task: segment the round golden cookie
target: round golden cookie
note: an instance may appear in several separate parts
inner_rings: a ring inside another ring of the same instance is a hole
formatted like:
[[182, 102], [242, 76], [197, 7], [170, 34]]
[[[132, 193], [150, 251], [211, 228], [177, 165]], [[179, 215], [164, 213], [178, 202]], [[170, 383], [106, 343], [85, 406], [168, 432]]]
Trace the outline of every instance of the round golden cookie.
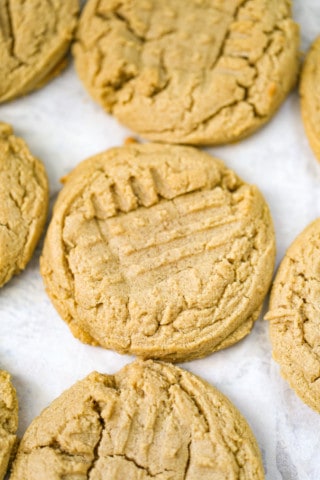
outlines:
[[250, 134], [269, 120], [296, 82], [299, 60], [299, 28], [292, 20], [290, 2], [286, 0], [233, 0], [229, 1], [217, 0], [125, 0], [121, 2], [113, 0], [89, 0], [80, 19], [74, 53], [78, 74], [93, 98], [101, 104], [106, 111], [112, 113], [124, 124], [144, 137], [161, 142], [193, 144], [217, 144], [236, 141]]
[[12, 128], [8, 125], [0, 122], [0, 287], [9, 281], [11, 277], [24, 269], [31, 257], [44, 227], [48, 206], [48, 183], [46, 174], [43, 164], [32, 156], [27, 146], [23, 140], [14, 136]]
[[282, 375], [305, 403], [320, 413], [320, 306], [319, 302], [320, 294], [320, 218], [309, 225], [295, 240], [289, 248], [280, 266], [272, 288], [269, 311], [265, 318], [270, 321], [270, 334], [273, 347], [273, 357], [280, 365]]
[[158, 144], [132, 144], [102, 153], [83, 162], [65, 179], [66, 183], [58, 198], [47, 234], [40, 264], [47, 291], [59, 313], [69, 325], [74, 335], [85, 342], [141, 356], [179, 361], [203, 356], [234, 343], [249, 333], [259, 312], [270, 283], [274, 264], [275, 244], [273, 228], [269, 210], [258, 189], [243, 182], [219, 160], [193, 148]]
[[310, 145], [319, 161], [320, 161], [320, 37], [317, 37], [306, 57], [301, 76], [300, 86], [301, 106], [302, 117], [305, 129]]
[[33, 0], [29, 1], [21, 0], [1, 0], [0, 5], [0, 103], [25, 94], [40, 87], [61, 71], [65, 64], [63, 60], [65, 56], [77, 24], [78, 0]]
[[11, 383], [10, 375], [6, 372], [0, 369], [0, 480], [4, 478], [7, 470], [11, 454], [16, 442], [16, 433], [18, 425], [18, 403], [15, 390]]
[[170, 364], [138, 361], [127, 366], [115, 375], [105, 375], [94, 372], [65, 392], [35, 419], [26, 432], [21, 442], [10, 480], [35, 480], [63, 478], [89, 478], [93, 480], [111, 479], [144, 480], [177, 480], [222, 479], [263, 480], [264, 475], [258, 446], [246, 421], [228, 399], [212, 386], [190, 373]]

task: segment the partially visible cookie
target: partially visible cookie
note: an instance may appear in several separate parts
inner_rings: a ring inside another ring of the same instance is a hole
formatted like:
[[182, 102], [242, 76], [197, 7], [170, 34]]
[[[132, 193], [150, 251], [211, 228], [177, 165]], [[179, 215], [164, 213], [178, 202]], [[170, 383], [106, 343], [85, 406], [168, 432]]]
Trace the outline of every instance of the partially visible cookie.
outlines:
[[256, 186], [246, 184], [220, 161], [203, 152], [190, 147], [154, 144], [130, 144], [124, 147], [115, 148], [82, 162], [65, 180], [65, 185], [56, 202], [40, 262], [41, 270], [48, 294], [62, 317], [69, 325], [74, 335], [85, 342], [148, 358], [161, 358], [174, 361], [180, 361], [200, 357], [233, 344], [249, 333], [259, 313], [270, 283], [274, 265], [275, 245], [273, 226], [268, 207]]
[[25, 94], [45, 84], [63, 68], [65, 64], [64, 58], [71, 41], [77, 22], [77, 15], [79, 7], [79, 0], [34, 0], [30, 1], [20, 0], [2, 0], [0, 4], [0, 60], [1, 64], [0, 75], [0, 103]]
[[281, 264], [272, 288], [269, 311], [265, 318], [270, 321], [270, 332], [273, 349], [273, 356], [280, 365], [282, 375], [305, 403], [320, 413], [320, 272], [320, 218], [309, 225], [296, 239], [289, 248]]
[[147, 361], [139, 361], [127, 366], [115, 375], [105, 375], [94, 372], [65, 392], [34, 420], [22, 439], [12, 471], [11, 480], [39, 480], [65, 478], [101, 480], [105, 479], [150, 480], [155, 478], [159, 480], [199, 480], [220, 479], [263, 480], [264, 476], [259, 449], [250, 428], [242, 416], [226, 397], [208, 383], [188, 372], [169, 364]]
[[0, 370], [0, 480], [4, 478], [7, 470], [12, 450], [16, 442], [16, 433], [18, 425], [18, 403], [15, 390], [11, 383], [10, 376], [7, 372]]
[[12, 128], [8, 125], [0, 122], [0, 287], [10, 280], [12, 276], [23, 270], [30, 259], [44, 227], [48, 206], [48, 182], [44, 166], [40, 161], [33, 157], [24, 141], [14, 136]]
[[302, 71], [300, 84], [301, 110], [305, 129], [310, 145], [319, 161], [320, 161], [320, 36], [314, 42], [307, 54]]
[[287, 0], [233, 0], [229, 1], [215, 0], [124, 0], [120, 2], [113, 0], [89, 0], [85, 6], [79, 25], [73, 50], [78, 74], [91, 95], [108, 112], [112, 113], [124, 124], [144, 137], [156, 141], [189, 144], [217, 144], [236, 141], [250, 134], [269, 120], [296, 82], [299, 63], [299, 29], [291, 17], [291, 3]]

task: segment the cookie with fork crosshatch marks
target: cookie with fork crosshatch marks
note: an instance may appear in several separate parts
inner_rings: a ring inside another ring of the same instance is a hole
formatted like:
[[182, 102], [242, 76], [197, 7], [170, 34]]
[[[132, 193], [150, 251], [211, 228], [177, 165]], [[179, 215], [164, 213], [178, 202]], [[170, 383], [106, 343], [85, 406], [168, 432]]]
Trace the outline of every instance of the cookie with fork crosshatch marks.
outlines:
[[53, 217], [47, 233], [41, 260], [41, 270], [48, 294], [61, 316], [69, 325], [74, 335], [85, 342], [144, 357], [180, 361], [200, 357], [233, 344], [249, 333], [259, 313], [270, 283], [274, 265], [275, 245], [273, 226], [268, 207], [258, 189], [243, 182], [220, 161], [201, 151], [188, 147], [153, 144], [133, 144], [103, 152], [83, 162], [68, 176], [54, 208]]
[[11, 480], [79, 479], [106, 480], [184, 480], [234, 479], [249, 480], [264, 480], [264, 474], [258, 446], [248, 424], [229, 400], [216, 389], [198, 377], [171, 364], [149, 361], [138, 361], [128, 365], [114, 375], [109, 375], [93, 372], [61, 395], [33, 421], [22, 439], [13, 468]]

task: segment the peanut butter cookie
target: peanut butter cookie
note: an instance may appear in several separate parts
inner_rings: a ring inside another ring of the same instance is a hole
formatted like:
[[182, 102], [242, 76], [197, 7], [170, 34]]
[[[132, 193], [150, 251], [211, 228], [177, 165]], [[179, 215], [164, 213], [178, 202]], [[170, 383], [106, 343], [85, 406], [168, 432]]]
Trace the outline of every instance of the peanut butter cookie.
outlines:
[[320, 37], [316, 39], [306, 57], [302, 72], [300, 85], [301, 107], [302, 116], [306, 133], [311, 147], [320, 162]]
[[274, 265], [275, 245], [273, 226], [268, 207], [257, 188], [244, 183], [220, 161], [201, 151], [188, 147], [154, 144], [132, 144], [119, 148], [115, 148], [82, 162], [65, 180], [66, 184], [58, 198], [46, 239], [41, 261], [41, 270], [48, 293], [60, 314], [69, 325], [74, 335], [85, 342], [140, 356], [178, 361], [200, 357], [235, 343], [249, 333], [259, 313], [270, 283]]
[[259, 450], [253, 435], [246, 421], [228, 399], [212, 386], [190, 373], [172, 365], [150, 361], [144, 362], [139, 361], [127, 366], [115, 375], [105, 375], [94, 372], [62, 394], [32, 422], [21, 442], [10, 480], [84, 479], [101, 480], [152, 480], [200, 480], [219, 479], [264, 480], [264, 475]]
[[309, 225], [296, 239], [289, 248], [281, 264], [272, 288], [269, 311], [266, 317], [270, 322], [270, 332], [273, 349], [273, 357], [280, 363], [282, 376], [287, 380], [302, 400], [315, 410], [320, 413], [320, 309], [319, 301], [320, 295], [320, 218]]
[[48, 205], [48, 185], [47, 178], [43, 164], [32, 156], [27, 146], [23, 140], [14, 136], [12, 128], [8, 125], [0, 122], [0, 287], [10, 280], [12, 276], [23, 270], [30, 259], [41, 234], [45, 223]]
[[7, 470], [12, 450], [16, 442], [16, 433], [18, 425], [18, 403], [15, 390], [12, 385], [10, 379], [10, 375], [6, 372], [0, 369], [0, 480], [4, 478]]
[[34, 0], [30, 1], [20, 0], [1, 0], [0, 5], [0, 60], [1, 64], [0, 75], [0, 103], [25, 94], [43, 85], [59, 72], [66, 63], [64, 59], [77, 23], [78, 0]]
[[270, 119], [296, 81], [299, 62], [299, 31], [291, 16], [291, 9], [289, 0], [201, 0], [125, 0], [121, 2], [113, 0], [88, 0], [80, 20], [74, 52], [77, 70], [81, 79], [93, 98], [101, 104], [106, 111], [112, 113], [124, 124], [146, 138], [162, 142], [192, 144], [217, 144], [236, 141], [250, 134]]

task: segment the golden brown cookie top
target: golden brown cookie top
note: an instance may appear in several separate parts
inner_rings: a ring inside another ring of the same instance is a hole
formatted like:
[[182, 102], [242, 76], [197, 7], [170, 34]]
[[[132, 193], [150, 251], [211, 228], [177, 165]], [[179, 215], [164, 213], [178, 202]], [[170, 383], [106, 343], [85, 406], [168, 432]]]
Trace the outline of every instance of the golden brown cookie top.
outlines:
[[268, 208], [257, 188], [244, 183], [220, 161], [194, 148], [153, 144], [132, 144], [124, 147], [111, 149], [82, 163], [69, 175], [56, 203], [41, 259], [41, 270], [48, 293], [62, 317], [68, 322], [73, 333], [83, 341], [143, 357], [164, 358], [176, 361], [199, 357], [237, 341], [249, 332], [260, 308], [270, 282], [274, 263], [274, 232]]
[[25, 94], [40, 86], [55, 75], [57, 66], [62, 60], [67, 50], [77, 23], [77, 16], [79, 5], [78, 0], [34, 0], [30, 1], [20, 0], [1, 0], [0, 5], [0, 103]]
[[13, 135], [12, 128], [8, 125], [0, 122], [0, 286], [7, 282], [13, 275], [18, 273], [24, 268], [31, 257], [44, 225], [46, 217], [48, 204], [48, 182], [43, 164], [32, 156], [27, 146], [23, 140]]
[[0, 480], [2, 480], [7, 470], [11, 452], [16, 440], [16, 433], [18, 425], [18, 403], [15, 390], [11, 382], [10, 375], [6, 372], [0, 369]]
[[123, 123], [146, 138], [171, 143], [214, 144], [235, 141], [249, 134], [269, 119], [296, 81], [298, 66], [298, 51], [299, 37], [298, 28], [291, 18], [290, 2], [286, 0], [234, 0], [226, 2], [221, 0], [191, 0], [183, 2], [179, 0], [126, 0], [121, 2], [106, 0], [88, 0], [80, 21], [74, 51], [77, 69], [80, 77], [91, 94], [107, 111], [112, 113]]
[[[20, 445], [11, 480], [39, 479], [50, 473], [58, 478], [69, 477], [100, 479], [129, 479], [190, 480], [218, 478], [252, 480], [264, 479], [263, 469], [257, 444], [247, 423], [229, 400], [213, 387], [190, 373], [174, 366], [151, 361], [143, 362], [139, 361], [127, 366], [115, 375], [105, 375], [94, 372], [65, 392], [35, 419], [27, 431]], [[41, 477], [35, 474], [42, 471]]]
[[289, 248], [281, 264], [272, 288], [269, 311], [266, 317], [270, 322], [270, 332], [273, 348], [274, 359], [279, 362], [283, 376], [287, 379], [292, 387], [305, 403], [320, 413], [320, 307], [319, 303], [320, 293], [320, 220], [318, 219], [309, 225], [296, 239]]
[[301, 76], [300, 88], [301, 102], [301, 108], [304, 125], [310, 144], [317, 158], [320, 162], [320, 36], [314, 42], [307, 54]]

